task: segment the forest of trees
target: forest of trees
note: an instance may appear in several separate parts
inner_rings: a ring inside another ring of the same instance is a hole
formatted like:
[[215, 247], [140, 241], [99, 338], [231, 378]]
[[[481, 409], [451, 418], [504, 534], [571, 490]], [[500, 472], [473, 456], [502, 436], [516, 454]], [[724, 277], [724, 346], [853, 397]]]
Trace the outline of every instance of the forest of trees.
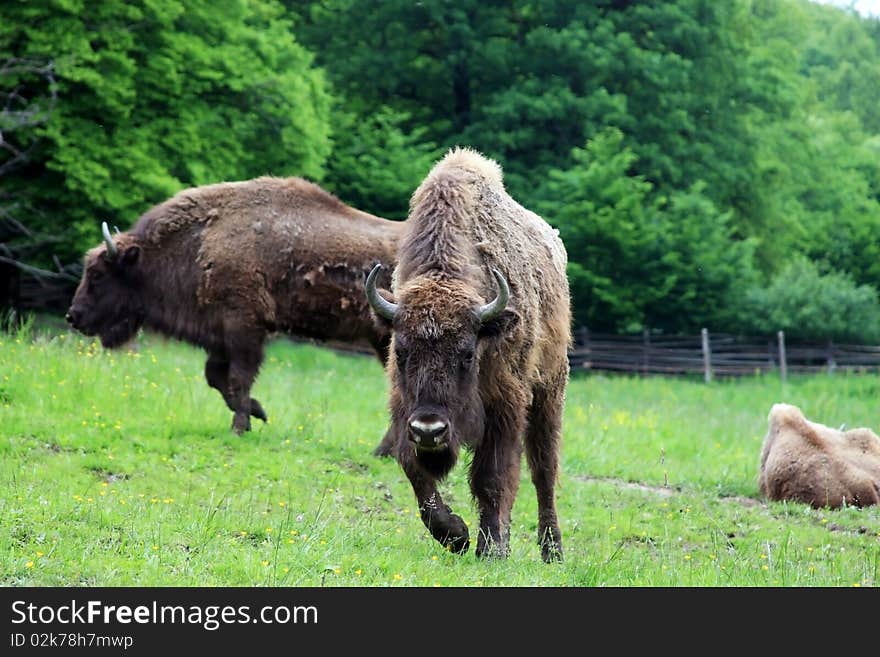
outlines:
[[266, 175], [299, 175], [314, 180], [353, 206], [388, 218], [405, 219], [410, 195], [437, 158], [453, 144], [474, 147], [502, 164], [510, 194], [559, 229], [568, 251], [575, 322], [597, 331], [742, 332], [878, 343], [880, 332], [880, 21], [807, 0], [419, 0], [101, 0], [10, 0], [0, 5], [0, 294], [31, 267], [57, 274], [99, 241], [100, 220], [125, 229], [147, 208], [185, 187]]

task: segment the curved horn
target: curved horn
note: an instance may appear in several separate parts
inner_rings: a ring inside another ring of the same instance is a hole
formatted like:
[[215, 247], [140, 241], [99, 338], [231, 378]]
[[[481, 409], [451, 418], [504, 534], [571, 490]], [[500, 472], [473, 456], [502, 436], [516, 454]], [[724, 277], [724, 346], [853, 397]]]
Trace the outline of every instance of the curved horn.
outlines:
[[118, 250], [111, 236], [107, 222], [102, 222], [102, 232], [107, 248], [107, 253], [110, 260], [115, 259], [118, 254]]
[[499, 287], [499, 292], [494, 300], [480, 307], [478, 311], [478, 316], [481, 322], [484, 323], [500, 315], [505, 309], [510, 297], [510, 290], [507, 282], [504, 276], [498, 270], [493, 268], [491, 271]]
[[393, 321], [398, 311], [398, 304], [390, 302], [380, 295], [376, 288], [376, 279], [379, 272], [382, 268], [382, 264], [376, 264], [367, 277], [365, 285], [367, 297], [370, 305], [378, 315], [388, 320]]

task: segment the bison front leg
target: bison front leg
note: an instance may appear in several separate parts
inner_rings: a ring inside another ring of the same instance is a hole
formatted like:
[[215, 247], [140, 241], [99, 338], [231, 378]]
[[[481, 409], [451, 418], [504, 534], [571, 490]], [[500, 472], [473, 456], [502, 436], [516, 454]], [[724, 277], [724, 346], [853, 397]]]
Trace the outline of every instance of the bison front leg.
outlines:
[[[219, 391], [230, 410], [236, 411], [235, 400], [231, 394], [229, 388], [229, 374], [230, 364], [228, 359], [223, 355], [210, 352], [205, 367], [205, 376], [209, 385]], [[267, 416], [260, 403], [257, 399], [250, 397], [250, 415], [267, 422]]]
[[416, 461], [415, 450], [410, 444], [401, 447], [397, 455], [398, 461], [410, 481], [416, 497], [422, 522], [437, 541], [454, 553], [465, 553], [469, 547], [469, 534], [468, 529], [462, 518], [452, 512], [451, 508], [444, 503], [436, 487], [436, 479], [421, 469]]
[[544, 389], [536, 390], [530, 412], [525, 441], [527, 459], [536, 491], [538, 507], [538, 541], [541, 547], [542, 557], [545, 562], [561, 561], [563, 557], [561, 533], [559, 526], [555, 504], [555, 485], [559, 470], [559, 456], [565, 379], [567, 370], [563, 370], [557, 379], [557, 385]]
[[503, 410], [487, 413], [484, 438], [475, 450], [470, 471], [471, 489], [479, 507], [480, 525], [476, 556], [506, 558], [509, 553], [509, 532], [511, 511], [519, 485], [521, 450], [519, 438], [519, 428], [525, 424], [519, 417], [524, 414], [513, 406]]

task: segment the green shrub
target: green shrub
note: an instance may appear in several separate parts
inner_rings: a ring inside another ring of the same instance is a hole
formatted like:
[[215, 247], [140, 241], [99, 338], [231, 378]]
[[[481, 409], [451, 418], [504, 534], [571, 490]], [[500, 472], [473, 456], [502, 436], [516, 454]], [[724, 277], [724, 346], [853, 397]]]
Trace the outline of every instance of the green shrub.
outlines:
[[804, 257], [798, 256], [774, 277], [767, 287], [753, 287], [747, 291], [748, 322], [754, 331], [765, 333], [783, 330], [789, 337], [875, 343], [880, 339], [880, 304], [876, 290], [870, 285], [857, 285], [848, 274], [832, 271], [821, 273], [815, 264]]

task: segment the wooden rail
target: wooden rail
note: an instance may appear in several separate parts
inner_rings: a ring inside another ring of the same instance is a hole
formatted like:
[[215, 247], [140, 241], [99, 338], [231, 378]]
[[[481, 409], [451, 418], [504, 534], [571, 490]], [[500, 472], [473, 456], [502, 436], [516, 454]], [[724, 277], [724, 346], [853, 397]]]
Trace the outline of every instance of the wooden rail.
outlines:
[[614, 371], [643, 374], [702, 375], [706, 383], [717, 377], [752, 375], [759, 373], [778, 372], [784, 381], [790, 373], [810, 373], [842, 371], [880, 371], [880, 346], [837, 344], [830, 342], [787, 342], [782, 330], [774, 336], [755, 337], [714, 334], [704, 329], [698, 336], [659, 336], [645, 332], [641, 335], [629, 336], [593, 333], [583, 328], [575, 331], [574, 344], [569, 357], [572, 370]]

